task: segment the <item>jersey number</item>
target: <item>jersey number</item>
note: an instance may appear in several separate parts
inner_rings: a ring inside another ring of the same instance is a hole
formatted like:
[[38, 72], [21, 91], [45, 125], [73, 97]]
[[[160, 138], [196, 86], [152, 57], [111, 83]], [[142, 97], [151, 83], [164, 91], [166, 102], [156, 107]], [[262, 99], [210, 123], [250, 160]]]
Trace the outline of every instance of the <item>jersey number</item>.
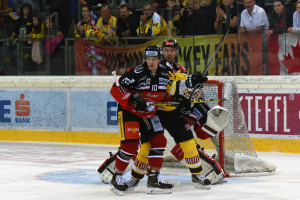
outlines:
[[152, 91], [157, 91], [157, 87], [158, 89], [157, 85], [152, 85]]

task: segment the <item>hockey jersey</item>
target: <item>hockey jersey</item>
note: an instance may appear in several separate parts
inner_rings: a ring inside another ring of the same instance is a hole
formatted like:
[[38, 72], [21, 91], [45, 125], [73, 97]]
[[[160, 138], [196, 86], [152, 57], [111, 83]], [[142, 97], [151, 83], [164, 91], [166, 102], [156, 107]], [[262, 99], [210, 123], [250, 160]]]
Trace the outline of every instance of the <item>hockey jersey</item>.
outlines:
[[114, 84], [111, 89], [111, 94], [120, 105], [124, 109], [135, 114], [140, 117], [145, 118], [150, 118], [156, 113], [157, 107], [152, 106], [143, 111], [139, 111], [135, 110], [134, 105], [129, 102], [129, 97], [134, 93], [139, 93], [146, 102], [161, 102], [166, 94], [167, 86], [169, 79], [169, 69], [164, 65], [160, 63], [155, 75], [150, 72], [147, 66], [147, 62], [132, 68], [118, 79]]

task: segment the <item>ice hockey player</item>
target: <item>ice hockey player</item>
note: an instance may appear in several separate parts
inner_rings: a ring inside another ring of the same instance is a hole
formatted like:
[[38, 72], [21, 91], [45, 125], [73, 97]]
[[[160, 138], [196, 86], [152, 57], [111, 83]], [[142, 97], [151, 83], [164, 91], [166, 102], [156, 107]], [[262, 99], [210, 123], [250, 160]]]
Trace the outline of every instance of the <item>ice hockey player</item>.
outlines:
[[[158, 117], [155, 115], [157, 107], [147, 107], [146, 102], [160, 102], [166, 93], [166, 88], [169, 77], [168, 70], [165, 65], [160, 64], [161, 58], [161, 50], [159, 46], [155, 45], [153, 46], [148, 46], [144, 52], [146, 62], [130, 69], [116, 81], [111, 89], [111, 94], [118, 103], [118, 119], [121, 143], [120, 144], [120, 149], [116, 156], [115, 169], [111, 182], [111, 190], [118, 195], [123, 195], [123, 192], [128, 188], [122, 175], [127, 167], [130, 160], [137, 151], [139, 146], [139, 140], [142, 143], [148, 142], [151, 146], [149, 150], [151, 153], [148, 158], [150, 167], [149, 172], [149, 176], [147, 184], [148, 188], [159, 188], [165, 191], [165, 193], [170, 193], [173, 186], [172, 184], [165, 183], [160, 177], [159, 171], [163, 161], [163, 154], [166, 144], [166, 140], [163, 133], [163, 129]], [[147, 169], [149, 165], [140, 167]]]
[[[144, 143], [141, 148], [140, 153], [134, 164], [134, 168], [132, 172], [134, 178], [127, 182], [130, 188], [132, 185], [136, 186], [139, 180], [143, 177], [146, 172], [146, 170], [139, 169], [139, 165], [144, 166], [147, 162], [147, 158], [150, 145], [146, 143]], [[185, 69], [181, 66], [175, 63], [175, 60], [178, 54], [179, 47], [177, 41], [173, 39], [167, 39], [163, 44], [163, 53], [165, 60], [168, 60], [176, 70], [180, 70], [185, 72]], [[203, 171], [208, 171], [210, 176], [209, 177], [214, 183], [216, 179], [212, 176], [222, 176], [222, 170], [216, 161], [199, 150], [199, 152], [201, 159], [204, 159], [204, 163], [207, 169]], [[199, 125], [199, 119], [203, 125], [206, 121], [206, 114], [210, 107], [203, 105], [198, 104], [198, 109], [193, 109], [194, 113], [193, 113], [191, 118], [195, 117], [199, 117], [198, 121], [194, 122], [196, 128], [195, 129], [197, 133], [199, 132], [198, 136], [206, 139], [208, 137]], [[106, 160], [103, 165], [99, 167], [98, 172], [102, 175], [102, 180], [106, 178], [109, 180], [111, 173], [107, 171], [113, 171], [114, 169], [112, 168], [115, 157], [113, 156]], [[174, 148], [171, 152], [175, 155], [175, 157], [182, 161], [183, 156], [182, 150], [179, 145], [174, 144]], [[199, 174], [193, 176], [193, 181], [196, 182], [195, 185], [196, 187], [209, 188], [207, 187], [200, 186], [199, 182], [195, 176], [201, 177], [202, 184], [209, 183], [209, 180], [207, 180]], [[184, 133], [184, 126], [191, 127], [187, 124], [182, 123], [180, 130]], [[198, 159], [198, 169], [201, 173], [201, 168], [200, 159]], [[166, 122], [170, 130], [170, 127], [174, 122], [172, 123]], [[192, 138], [192, 135], [188, 129], [188, 137]], [[194, 93], [194, 97], [198, 95], [200, 90]], [[203, 112], [195, 112], [200, 109]], [[178, 138], [183, 136], [174, 136]], [[201, 79], [201, 75], [197, 77]], [[174, 111], [174, 107], [170, 109]], [[178, 114], [177, 114], [177, 121], [179, 116]], [[166, 116], [165, 121], [168, 121], [167, 118]], [[192, 76], [188, 78], [191, 78], [196, 76]], [[178, 134], [178, 130], [177, 132], [172, 132]], [[140, 161], [142, 159], [144, 163]], [[203, 131], [205, 136], [200, 136], [204, 134]], [[195, 149], [191, 148], [196, 152]], [[213, 168], [215, 170], [210, 170]], [[200, 156], [196, 156], [197, 158]], [[140, 160], [138, 159], [140, 156]]]

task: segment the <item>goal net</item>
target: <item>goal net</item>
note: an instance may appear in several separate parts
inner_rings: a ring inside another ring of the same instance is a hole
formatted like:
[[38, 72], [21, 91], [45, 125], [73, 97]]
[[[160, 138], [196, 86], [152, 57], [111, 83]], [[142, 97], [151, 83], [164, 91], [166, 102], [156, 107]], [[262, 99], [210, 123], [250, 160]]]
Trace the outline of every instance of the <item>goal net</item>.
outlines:
[[[228, 99], [223, 102], [211, 102], [207, 104], [212, 107], [218, 104], [228, 109], [230, 121], [227, 127], [221, 133], [216, 136], [206, 140], [202, 140], [196, 137], [195, 136], [195, 141], [203, 148], [205, 153], [214, 158], [219, 162], [224, 171], [227, 176], [241, 175], [243, 174], [247, 175], [254, 174], [260, 175], [272, 173], [277, 168], [272, 164], [258, 158], [250, 138], [244, 118], [244, 115], [240, 105], [239, 98], [236, 85], [234, 81], [230, 81], [222, 82], [214, 80], [208, 80], [203, 89], [204, 98], [209, 98], [213, 99], [220, 98]], [[175, 143], [172, 137], [167, 132], [166, 135], [168, 142], [165, 155], [165, 166], [179, 166], [181, 165], [173, 161], [176, 159], [172, 157], [170, 151]]]

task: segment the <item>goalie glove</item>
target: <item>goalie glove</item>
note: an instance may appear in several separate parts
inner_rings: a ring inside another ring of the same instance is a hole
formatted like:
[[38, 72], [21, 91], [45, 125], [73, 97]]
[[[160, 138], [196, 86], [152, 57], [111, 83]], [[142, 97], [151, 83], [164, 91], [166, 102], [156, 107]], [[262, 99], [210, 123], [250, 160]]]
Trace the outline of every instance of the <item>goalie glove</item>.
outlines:
[[137, 111], [142, 111], [146, 109], [147, 108], [147, 104], [144, 100], [140, 95], [141, 94], [135, 93], [134, 93], [130, 96], [129, 101], [131, 103], [132, 103]]
[[208, 111], [207, 116], [207, 120], [205, 124], [202, 128], [202, 130], [203, 130], [209, 134], [214, 137], [216, 135], [224, 129], [228, 125], [229, 121], [229, 115], [227, 109], [224, 108], [220, 106], [215, 106], [210, 110]]
[[208, 79], [207, 77], [201, 75], [203, 74], [199, 73], [195, 75], [189, 75], [186, 80], [185, 83], [187, 88], [193, 88], [197, 85], [200, 85], [199, 89], [202, 88], [203, 88], [204, 84]]

